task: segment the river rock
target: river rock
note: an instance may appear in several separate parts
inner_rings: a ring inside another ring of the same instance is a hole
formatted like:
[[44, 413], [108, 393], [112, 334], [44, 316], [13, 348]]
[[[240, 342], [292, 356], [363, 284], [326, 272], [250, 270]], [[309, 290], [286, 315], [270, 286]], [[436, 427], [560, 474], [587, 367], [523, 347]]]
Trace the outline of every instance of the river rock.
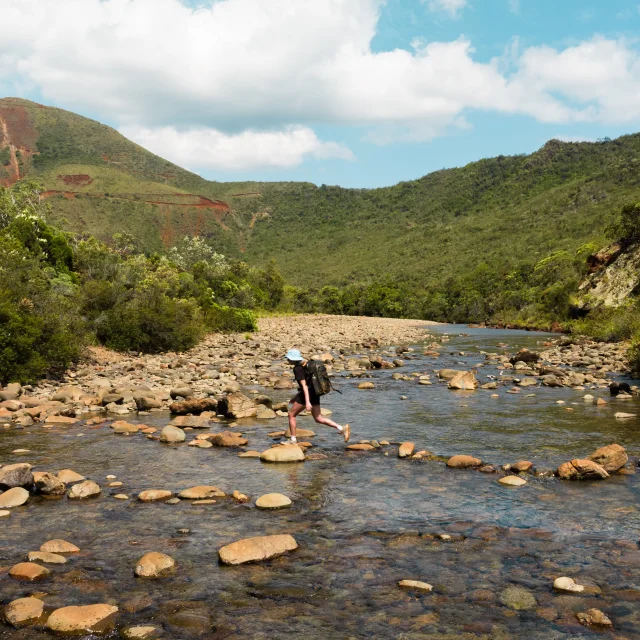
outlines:
[[173, 495], [171, 491], [165, 490], [146, 490], [138, 494], [138, 499], [142, 502], [152, 502], [156, 501], [165, 500], [169, 498]]
[[260, 455], [260, 459], [264, 462], [282, 463], [297, 462], [304, 461], [305, 457], [301, 448], [296, 445], [286, 445], [282, 446], [274, 447], [265, 451]]
[[0, 468], [0, 487], [5, 488], [28, 487], [32, 485], [34, 480], [33, 475], [31, 470], [32, 466], [27, 463], [20, 463], [16, 464], [11, 464]]
[[163, 402], [155, 397], [151, 395], [138, 394], [134, 394], [134, 400], [136, 404], [136, 408], [140, 411], [149, 411], [153, 409], [161, 409], [163, 406]]
[[229, 432], [224, 432], [220, 433], [212, 434], [209, 439], [212, 445], [219, 447], [237, 447], [246, 446], [248, 443], [248, 439]]
[[171, 421], [171, 425], [176, 427], [183, 428], [188, 427], [196, 429], [208, 428], [210, 420], [208, 415], [201, 415], [199, 416], [177, 416]]
[[64, 564], [68, 561], [64, 556], [54, 553], [38, 551], [33, 552], [29, 552], [28, 557], [28, 562], [42, 562], [46, 564]]
[[0, 508], [4, 509], [16, 507], [20, 506], [26, 503], [29, 498], [29, 492], [25, 489], [21, 487], [15, 487], [8, 490], [0, 495]]
[[284, 495], [279, 493], [270, 493], [259, 497], [256, 501], [256, 507], [262, 509], [277, 509], [290, 506], [292, 503], [291, 499]]
[[249, 538], [238, 541], [222, 547], [219, 551], [219, 558], [222, 563], [228, 565], [237, 565], [249, 562], [254, 562], [266, 560], [279, 556], [287, 552], [297, 549], [298, 546], [296, 541], [291, 535], [283, 534]]
[[637, 417], [637, 414], [622, 412], [617, 412], [614, 414], [614, 418], [622, 420], [629, 419], [633, 419]]
[[114, 422], [111, 426], [115, 434], [133, 434], [137, 433], [140, 429], [140, 425], [135, 425], [127, 422], [123, 420], [119, 420]]
[[524, 587], [512, 585], [503, 590], [500, 595], [500, 601], [506, 606], [514, 610], [521, 611], [527, 611], [537, 607], [537, 601], [530, 591]]
[[553, 586], [557, 591], [570, 592], [584, 592], [584, 586], [576, 583], [575, 580], [569, 577], [559, 577], [554, 580]]
[[[297, 428], [296, 433], [297, 438], [308, 438], [313, 437], [317, 434], [312, 430]], [[287, 438], [291, 438], [291, 433], [288, 427], [283, 435]]]
[[375, 384], [373, 382], [367, 381], [369, 382], [363, 382], [359, 384], [358, 385], [358, 389], [365, 390], [370, 390], [375, 388]]
[[162, 631], [160, 627], [149, 625], [136, 625], [138, 626], [133, 626], [122, 629], [121, 634], [125, 640], [156, 640], [162, 635]]
[[601, 466], [609, 473], [613, 473], [624, 467], [628, 460], [628, 456], [624, 448], [617, 444], [612, 444], [600, 448], [593, 452], [588, 458]]
[[258, 451], [250, 450], [249, 451], [245, 451], [238, 454], [238, 457], [243, 458], [260, 458], [262, 454]]
[[346, 449], [352, 451], [368, 451], [375, 450], [375, 447], [373, 445], [366, 443], [357, 443], [355, 444], [347, 445]]
[[516, 472], [521, 473], [529, 472], [533, 467], [533, 463], [529, 461], [524, 461], [524, 460], [516, 463], [511, 466], [511, 470]]
[[482, 460], [471, 456], [465, 455], [453, 455], [447, 462], [447, 466], [451, 468], [457, 468], [461, 469], [468, 468], [474, 468], [482, 466]]
[[76, 553], [80, 551], [80, 548], [73, 544], [61, 539], [52, 539], [41, 545], [40, 550], [42, 552], [57, 554], [63, 554]]
[[171, 388], [170, 393], [171, 398], [175, 400], [176, 398], [181, 397], [187, 399], [194, 395], [194, 390], [190, 386], [186, 385], [183, 385]]
[[261, 404], [256, 407], [256, 418], [261, 420], [268, 419], [276, 419], [276, 413], [270, 408]]
[[82, 481], [84, 482], [73, 485], [69, 491], [68, 496], [69, 499], [84, 499], [98, 496], [101, 492], [99, 485], [93, 481], [89, 480]]
[[447, 369], [442, 369], [438, 371], [438, 378], [445, 380], [451, 380], [460, 374], [465, 373], [465, 372], [459, 370]]
[[41, 579], [49, 575], [50, 573], [48, 569], [32, 562], [23, 562], [15, 565], [9, 570], [9, 575], [16, 579], [26, 581], [33, 581]]
[[257, 408], [253, 401], [246, 396], [239, 392], [235, 392], [221, 398], [217, 406], [218, 413], [235, 419], [255, 417], [257, 414]]
[[13, 627], [18, 627], [30, 624], [38, 621], [43, 616], [44, 608], [44, 602], [38, 598], [32, 597], [27, 597], [14, 600], [4, 607], [4, 617]]
[[425, 593], [430, 593], [433, 589], [432, 585], [421, 581], [411, 580], [405, 580], [398, 581], [398, 586], [403, 589]]
[[498, 482], [503, 485], [508, 486], [513, 486], [518, 487], [527, 484], [526, 480], [517, 476], [512, 475], [508, 475], [501, 478], [499, 478]]
[[609, 477], [607, 471], [600, 465], [588, 459], [575, 459], [560, 465], [555, 474], [562, 479], [569, 480], [596, 479], [604, 479]]
[[96, 604], [84, 606], [70, 606], [57, 609], [50, 615], [47, 621], [47, 626], [50, 630], [61, 633], [73, 634], [94, 633], [104, 633], [114, 628], [118, 607], [106, 604]]
[[42, 495], [64, 495], [66, 492], [66, 484], [63, 482], [53, 474], [46, 472], [35, 472], [33, 473], [36, 488]]
[[64, 469], [59, 471], [57, 475], [58, 479], [67, 484], [72, 484], [78, 482], [84, 481], [86, 478], [70, 469]]
[[515, 365], [518, 362], [523, 362], [527, 364], [537, 363], [540, 359], [541, 355], [528, 349], [523, 348], [514, 356], [509, 360], [510, 363]]
[[479, 384], [473, 373], [469, 372], [460, 372], [450, 380], [448, 385], [449, 389], [456, 390], [475, 390]]
[[159, 578], [164, 577], [171, 573], [176, 566], [175, 560], [171, 557], [165, 554], [156, 552], [149, 552], [139, 559], [135, 567], [135, 575], [139, 577], [150, 578]]
[[598, 609], [592, 608], [584, 612], [578, 612], [576, 616], [580, 623], [586, 626], [593, 626], [608, 627], [612, 626], [612, 622], [608, 616]]
[[179, 402], [172, 403], [169, 408], [172, 413], [178, 415], [193, 414], [198, 415], [206, 411], [210, 411], [217, 412], [218, 402], [216, 398], [208, 397], [210, 398], [190, 399]]
[[398, 452], [398, 457], [403, 458], [410, 456], [414, 453], [415, 448], [415, 444], [412, 442], [405, 442], [400, 445]]
[[44, 422], [48, 425], [66, 425], [68, 426], [73, 425], [79, 422], [78, 419], [60, 415], [48, 415]]
[[225, 497], [225, 493], [215, 486], [203, 485], [199, 485], [183, 490], [177, 496], [182, 499], [199, 500], [220, 497]]
[[176, 443], [180, 443], [185, 441], [185, 433], [181, 428], [170, 425], [166, 425], [162, 430], [160, 436], [160, 442], [171, 444]]

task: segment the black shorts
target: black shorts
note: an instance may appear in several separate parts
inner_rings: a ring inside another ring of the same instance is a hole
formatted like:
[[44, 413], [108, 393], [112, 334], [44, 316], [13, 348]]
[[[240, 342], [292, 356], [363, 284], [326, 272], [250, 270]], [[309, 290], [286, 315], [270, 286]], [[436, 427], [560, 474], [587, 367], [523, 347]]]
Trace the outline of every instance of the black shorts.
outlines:
[[[303, 391], [298, 391], [293, 401], [304, 406], [306, 405], [306, 403]], [[310, 404], [313, 406], [320, 406], [320, 397], [310, 391], [309, 396]]]

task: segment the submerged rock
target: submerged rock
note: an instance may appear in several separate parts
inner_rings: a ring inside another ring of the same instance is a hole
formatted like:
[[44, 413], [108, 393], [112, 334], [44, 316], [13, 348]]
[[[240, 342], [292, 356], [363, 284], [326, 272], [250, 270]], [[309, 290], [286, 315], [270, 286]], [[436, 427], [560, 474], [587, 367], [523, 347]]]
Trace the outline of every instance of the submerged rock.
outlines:
[[162, 631], [160, 627], [149, 625], [137, 625], [139, 626], [126, 627], [120, 632], [125, 640], [155, 640], [162, 635]]
[[37, 561], [42, 562], [46, 564], [64, 564], [68, 561], [65, 557], [59, 554], [47, 552], [38, 551], [36, 552], [29, 552], [28, 557], [28, 561], [31, 562]]
[[208, 485], [200, 485], [181, 491], [178, 495], [179, 498], [184, 499], [199, 500], [220, 497], [225, 497], [226, 494], [217, 487]]
[[235, 565], [266, 560], [279, 556], [287, 552], [297, 549], [298, 546], [296, 541], [291, 535], [283, 534], [249, 538], [238, 541], [222, 547], [219, 551], [219, 556], [221, 563], [229, 565]]
[[586, 626], [595, 626], [608, 627], [612, 626], [612, 622], [608, 616], [598, 609], [592, 608], [584, 612], [580, 612], [576, 614], [576, 616], [580, 623]]
[[523, 587], [514, 585], [508, 587], [501, 592], [500, 596], [500, 600], [505, 606], [518, 611], [527, 611], [536, 607], [537, 603], [536, 599], [532, 593], [527, 589]]
[[50, 615], [47, 621], [47, 626], [50, 630], [61, 633], [77, 634], [82, 633], [104, 633], [113, 629], [118, 607], [106, 604], [96, 604], [84, 606], [70, 606], [57, 609]]

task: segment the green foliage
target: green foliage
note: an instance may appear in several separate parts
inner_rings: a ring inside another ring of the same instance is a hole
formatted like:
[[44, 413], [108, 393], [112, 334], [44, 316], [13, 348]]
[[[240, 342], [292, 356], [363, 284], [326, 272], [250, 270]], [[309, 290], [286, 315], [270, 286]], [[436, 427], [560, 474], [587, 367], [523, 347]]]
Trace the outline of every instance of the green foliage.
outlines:
[[627, 355], [632, 375], [636, 378], [640, 378], [640, 333], [637, 333], [632, 343]]
[[209, 307], [205, 313], [207, 328], [212, 331], [225, 332], [254, 332], [258, 330], [256, 316], [250, 309], [239, 309], [213, 303]]
[[11, 154], [10, 149], [7, 145], [7, 147], [0, 148], [0, 166], [9, 166], [11, 159]]
[[629, 203], [624, 205], [621, 210], [620, 217], [608, 226], [607, 231], [609, 236], [625, 244], [630, 244], [640, 241], [640, 202], [636, 203]]

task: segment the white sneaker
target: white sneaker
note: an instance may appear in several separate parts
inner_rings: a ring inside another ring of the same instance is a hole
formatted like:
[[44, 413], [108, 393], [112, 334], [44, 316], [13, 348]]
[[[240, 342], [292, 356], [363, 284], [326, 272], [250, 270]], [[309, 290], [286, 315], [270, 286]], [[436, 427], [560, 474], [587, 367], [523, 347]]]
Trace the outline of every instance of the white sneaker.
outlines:
[[295, 441], [290, 438], [289, 439], [285, 439], [281, 441], [280, 442], [281, 445], [297, 445], [298, 443], [296, 439]]

